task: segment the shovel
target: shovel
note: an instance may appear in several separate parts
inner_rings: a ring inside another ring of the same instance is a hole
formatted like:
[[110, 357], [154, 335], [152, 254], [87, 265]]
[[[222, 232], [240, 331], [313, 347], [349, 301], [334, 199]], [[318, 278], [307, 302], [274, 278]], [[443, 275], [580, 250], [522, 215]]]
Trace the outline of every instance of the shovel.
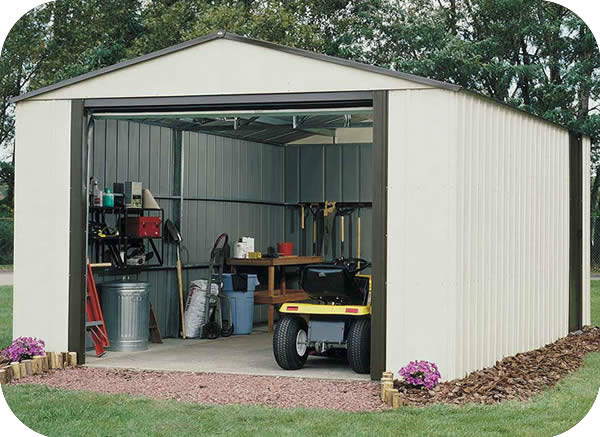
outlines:
[[180, 306], [181, 320], [182, 324], [182, 338], [186, 340], [186, 332], [184, 316], [183, 288], [182, 281], [182, 266], [180, 252], [180, 247], [182, 239], [181, 235], [178, 230], [175, 224], [169, 219], [165, 222], [165, 226], [171, 238], [176, 244], [177, 267], [178, 281], [179, 292]]

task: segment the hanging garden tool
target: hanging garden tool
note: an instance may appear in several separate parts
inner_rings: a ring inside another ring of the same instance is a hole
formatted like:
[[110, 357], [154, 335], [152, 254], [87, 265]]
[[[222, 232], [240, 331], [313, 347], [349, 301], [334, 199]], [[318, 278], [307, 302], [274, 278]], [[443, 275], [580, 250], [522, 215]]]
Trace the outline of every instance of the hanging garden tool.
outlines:
[[302, 256], [306, 255], [305, 244], [306, 246], [305, 237], [305, 214], [304, 205], [302, 204], [300, 205], [301, 217], [301, 236], [300, 234], [301, 242], [301, 246], [300, 253]]
[[165, 222], [165, 226], [167, 229], [167, 231], [173, 241], [176, 245], [177, 267], [178, 283], [180, 304], [180, 308], [182, 328], [182, 338], [186, 340], [186, 332], [184, 314], [183, 288], [182, 279], [182, 267], [180, 249], [182, 238], [175, 224], [169, 219]]
[[343, 258], [344, 256], [344, 243], [345, 239], [344, 224], [344, 215], [341, 215], [340, 220], [341, 229], [340, 242], [340, 250], [341, 248], [340, 257]]
[[324, 228], [323, 235], [323, 242], [324, 248], [323, 253], [326, 257], [328, 254], [330, 241], [332, 237], [332, 233], [333, 225], [335, 220], [336, 212], [336, 202], [331, 202], [325, 201], [323, 211]]
[[309, 206], [313, 219], [312, 247], [312, 255], [314, 256], [318, 255], [317, 251], [318, 243], [317, 245], [318, 237], [318, 227], [317, 225], [318, 221], [318, 217], [322, 210], [318, 203], [314, 203]]
[[[361, 251], [361, 223], [360, 208], [358, 208], [357, 227], [357, 259], [361, 260], [360, 259]], [[358, 261], [358, 268], [360, 268], [360, 261]]]

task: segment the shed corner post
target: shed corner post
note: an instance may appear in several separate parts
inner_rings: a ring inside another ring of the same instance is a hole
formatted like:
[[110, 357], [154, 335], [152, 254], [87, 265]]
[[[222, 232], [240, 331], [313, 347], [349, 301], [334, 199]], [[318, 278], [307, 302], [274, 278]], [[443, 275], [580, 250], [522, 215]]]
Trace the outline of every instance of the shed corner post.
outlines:
[[71, 109], [70, 154], [70, 192], [69, 235], [69, 282], [68, 301], [69, 305], [68, 314], [68, 348], [70, 352], [77, 352], [78, 364], [85, 364], [85, 332], [86, 266], [86, 238], [87, 216], [86, 182], [88, 168], [87, 155], [87, 133], [83, 100], [71, 100]]
[[583, 241], [583, 191], [582, 184], [584, 159], [583, 158], [583, 140], [582, 135], [576, 132], [570, 131], [569, 136], [569, 215], [570, 219], [569, 226], [569, 312], [568, 331], [573, 332], [582, 328], [583, 272], [583, 244], [589, 244]]
[[386, 362], [387, 273], [387, 228], [388, 200], [387, 196], [388, 176], [388, 108], [389, 94], [387, 90], [373, 92], [373, 205], [373, 223], [372, 238], [373, 242], [372, 269], [372, 306], [371, 329], [371, 379], [376, 380], [380, 379], [385, 370]]

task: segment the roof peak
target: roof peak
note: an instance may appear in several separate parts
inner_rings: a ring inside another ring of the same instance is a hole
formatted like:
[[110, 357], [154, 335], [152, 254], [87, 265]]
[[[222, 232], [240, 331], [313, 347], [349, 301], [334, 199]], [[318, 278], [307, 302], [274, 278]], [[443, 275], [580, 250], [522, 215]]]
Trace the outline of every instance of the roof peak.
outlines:
[[393, 70], [314, 52], [270, 42], [246, 37], [220, 29], [213, 33], [197, 38], [119, 63], [109, 66], [29, 92], [13, 98], [10, 102], [14, 103], [90, 79], [157, 58], [218, 39], [225, 39], [244, 43], [318, 60], [370, 72], [389, 76], [429, 86], [457, 91], [462, 89], [460, 86]]

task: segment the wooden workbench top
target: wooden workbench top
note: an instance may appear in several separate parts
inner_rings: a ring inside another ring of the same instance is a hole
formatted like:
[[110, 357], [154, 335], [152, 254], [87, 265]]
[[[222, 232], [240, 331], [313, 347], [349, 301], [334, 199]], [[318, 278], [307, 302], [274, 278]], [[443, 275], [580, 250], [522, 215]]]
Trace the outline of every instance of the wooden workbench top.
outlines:
[[281, 256], [277, 258], [244, 259], [236, 258], [227, 258], [227, 265], [242, 266], [264, 266], [262, 267], [275, 266], [298, 265], [317, 264], [323, 262], [323, 257], [319, 256]]

